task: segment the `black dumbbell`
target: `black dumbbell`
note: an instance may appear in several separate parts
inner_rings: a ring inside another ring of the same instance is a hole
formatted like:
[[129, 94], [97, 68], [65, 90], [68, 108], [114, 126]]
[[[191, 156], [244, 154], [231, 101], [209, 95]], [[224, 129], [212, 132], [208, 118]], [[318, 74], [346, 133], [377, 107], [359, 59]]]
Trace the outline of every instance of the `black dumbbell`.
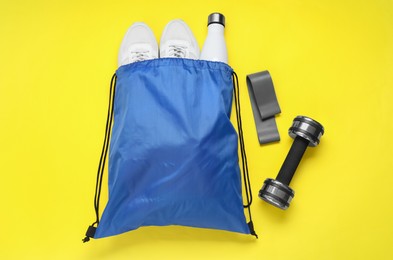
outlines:
[[297, 116], [293, 121], [292, 125], [289, 129], [288, 133], [294, 140], [289, 152], [275, 180], [270, 178], [266, 179], [259, 193], [259, 197], [265, 201], [281, 209], [286, 209], [289, 207], [290, 203], [294, 196], [294, 191], [289, 186], [289, 185], [298, 166], [307, 147], [310, 146], [314, 147], [318, 145], [321, 137], [324, 133], [324, 127], [316, 121], [308, 117], [302, 116]]

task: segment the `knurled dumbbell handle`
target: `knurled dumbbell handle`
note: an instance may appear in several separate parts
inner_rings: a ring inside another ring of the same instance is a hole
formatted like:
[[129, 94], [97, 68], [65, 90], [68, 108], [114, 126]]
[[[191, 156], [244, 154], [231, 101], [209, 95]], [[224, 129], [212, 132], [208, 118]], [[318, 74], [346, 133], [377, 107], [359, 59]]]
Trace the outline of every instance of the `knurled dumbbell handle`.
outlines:
[[299, 136], [297, 136], [294, 141], [281, 168], [276, 178], [276, 180], [284, 184], [289, 186], [289, 185], [298, 166], [301, 160], [303, 155], [309, 144], [309, 141]]

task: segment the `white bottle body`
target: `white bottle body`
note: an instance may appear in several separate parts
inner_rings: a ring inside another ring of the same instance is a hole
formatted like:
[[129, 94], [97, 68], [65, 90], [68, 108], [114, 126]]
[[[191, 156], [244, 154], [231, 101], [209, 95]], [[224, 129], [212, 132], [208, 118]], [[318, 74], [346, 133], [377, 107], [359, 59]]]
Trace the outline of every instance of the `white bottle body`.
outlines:
[[226, 44], [224, 36], [224, 26], [218, 23], [213, 23], [208, 26], [208, 34], [203, 47], [200, 58], [202, 60], [218, 61], [228, 63], [228, 56]]

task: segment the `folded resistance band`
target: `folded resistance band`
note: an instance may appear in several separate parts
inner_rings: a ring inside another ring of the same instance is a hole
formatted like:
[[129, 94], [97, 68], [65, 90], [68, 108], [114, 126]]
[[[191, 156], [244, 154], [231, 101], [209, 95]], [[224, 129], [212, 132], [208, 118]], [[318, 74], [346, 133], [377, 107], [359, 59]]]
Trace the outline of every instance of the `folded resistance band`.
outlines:
[[271, 77], [269, 71], [263, 71], [253, 74], [247, 75], [247, 84], [253, 113], [259, 141], [260, 144], [264, 144], [272, 142], [279, 141], [280, 138], [275, 119], [275, 115], [281, 113], [281, 110], [279, 106]]

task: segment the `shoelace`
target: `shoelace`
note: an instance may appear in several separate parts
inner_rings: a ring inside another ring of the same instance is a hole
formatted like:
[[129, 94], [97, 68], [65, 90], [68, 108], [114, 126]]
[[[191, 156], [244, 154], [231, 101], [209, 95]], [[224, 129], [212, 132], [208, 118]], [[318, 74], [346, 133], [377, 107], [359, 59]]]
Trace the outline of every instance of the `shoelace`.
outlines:
[[130, 63], [134, 62], [143, 61], [149, 59], [148, 51], [132, 51], [131, 54], [131, 58]]
[[168, 56], [172, 57], [181, 58], [185, 58], [186, 56], [186, 52], [187, 48], [186, 46], [176, 45], [169, 45], [169, 47]]

